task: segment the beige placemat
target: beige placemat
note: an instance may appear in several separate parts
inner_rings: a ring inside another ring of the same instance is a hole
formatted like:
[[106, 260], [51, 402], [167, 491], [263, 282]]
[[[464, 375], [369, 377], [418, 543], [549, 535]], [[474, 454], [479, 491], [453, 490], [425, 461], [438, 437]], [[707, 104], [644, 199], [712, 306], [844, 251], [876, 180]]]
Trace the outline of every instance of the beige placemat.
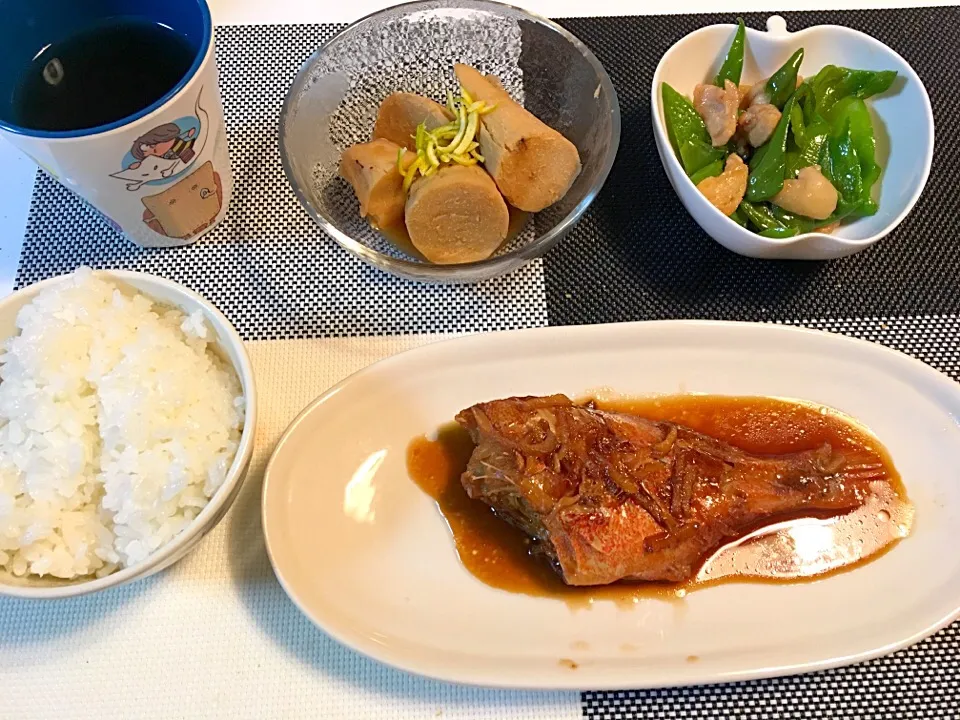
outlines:
[[266, 555], [260, 525], [260, 488], [263, 469], [280, 434], [303, 407], [335, 382], [380, 358], [441, 338], [441, 334], [378, 338], [260, 341], [247, 344], [256, 370], [260, 406], [258, 436], [251, 470], [235, 506], [220, 525], [184, 560], [160, 575], [123, 588], [88, 597], [48, 602], [0, 599], [0, 719], [29, 718], [163, 718], [245, 718], [369, 720], [436, 718], [554, 720], [582, 717], [579, 693], [519, 693], [477, 689], [429, 681], [383, 666], [338, 644], [312, 625], [289, 600], [275, 579]]

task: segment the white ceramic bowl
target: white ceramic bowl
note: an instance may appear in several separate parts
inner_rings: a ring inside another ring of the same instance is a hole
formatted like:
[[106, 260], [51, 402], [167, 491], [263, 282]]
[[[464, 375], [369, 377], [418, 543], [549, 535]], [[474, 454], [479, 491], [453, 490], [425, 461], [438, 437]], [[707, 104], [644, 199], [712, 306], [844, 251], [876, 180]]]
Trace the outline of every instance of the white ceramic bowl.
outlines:
[[[127, 271], [98, 271], [97, 274], [133, 288], [167, 305], [177, 307], [188, 313], [200, 310], [217, 336], [217, 346], [222, 356], [230, 362], [240, 381], [246, 402], [246, 418], [237, 452], [224, 482], [193, 522], [178, 535], [142, 562], [97, 579], [82, 579], [70, 581], [30, 576], [19, 578], [0, 569], [0, 595], [42, 599], [62, 598], [87, 594], [126, 584], [149, 576], [164, 569], [183, 557], [221, 520], [235, 499], [242, 485], [252, 454], [255, 435], [257, 403], [253, 369], [241, 339], [231, 324], [214, 306], [192, 291], [176, 283], [147, 274]], [[17, 332], [15, 322], [18, 311], [42, 290], [62, 281], [60, 276], [27, 287], [0, 300], [0, 339], [9, 338]]]
[[774, 16], [767, 21], [767, 33], [747, 28], [746, 37], [747, 50], [741, 82], [752, 83], [771, 75], [799, 47], [806, 49], [801, 75], [810, 76], [829, 64], [861, 69], [898, 71], [898, 78], [891, 91], [868, 100], [877, 139], [877, 157], [884, 171], [875, 189], [880, 210], [874, 215], [845, 224], [833, 234], [808, 233], [785, 239], [764, 238], [739, 226], [710, 204], [687, 177], [667, 138], [661, 96], [661, 83], [666, 82], [689, 98], [696, 84], [706, 82], [717, 73], [736, 29], [735, 25], [715, 25], [702, 28], [681, 39], [663, 56], [654, 75], [651, 93], [652, 117], [658, 152], [670, 181], [687, 210], [703, 230], [726, 248], [749, 257], [813, 260], [831, 259], [853, 254], [876, 242], [893, 230], [913, 208], [929, 177], [934, 145], [934, 125], [931, 105], [924, 85], [909, 64], [889, 47], [862, 32], [839, 26], [818, 26], [790, 34], [782, 17]]

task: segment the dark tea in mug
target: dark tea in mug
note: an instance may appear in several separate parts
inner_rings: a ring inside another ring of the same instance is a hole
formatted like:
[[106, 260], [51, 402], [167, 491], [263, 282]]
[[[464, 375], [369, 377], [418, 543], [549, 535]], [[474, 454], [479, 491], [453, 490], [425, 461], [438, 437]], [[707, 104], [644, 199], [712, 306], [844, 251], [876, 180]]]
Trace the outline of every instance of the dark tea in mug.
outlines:
[[149, 106], [173, 89], [189, 70], [197, 54], [197, 49], [186, 36], [162, 24], [138, 18], [110, 18], [44, 48], [31, 60], [26, 58], [28, 64], [13, 92], [12, 121], [23, 128], [47, 131], [70, 131], [96, 127], [120, 120]]
[[144, 248], [175, 247], [190, 244], [221, 223], [229, 207], [233, 186], [217, 67], [212, 18], [206, 0], [1, 0], [7, 29], [0, 47], [0, 137], [34, 160], [44, 171], [99, 212], [106, 226]]

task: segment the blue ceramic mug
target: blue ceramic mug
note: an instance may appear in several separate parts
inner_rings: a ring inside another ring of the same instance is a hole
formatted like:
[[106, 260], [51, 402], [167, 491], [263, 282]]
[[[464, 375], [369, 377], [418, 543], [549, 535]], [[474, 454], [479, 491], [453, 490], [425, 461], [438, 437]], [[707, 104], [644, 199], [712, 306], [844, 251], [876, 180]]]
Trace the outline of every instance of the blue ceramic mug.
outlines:
[[0, 50], [0, 135], [34, 159], [48, 173], [95, 207], [111, 226], [141, 246], [160, 247], [191, 243], [219, 223], [227, 211], [232, 185], [209, 9], [204, 0], [166, 0], [148, 3], [131, 0], [47, 0], [43, 3], [0, 0], [9, 34]]

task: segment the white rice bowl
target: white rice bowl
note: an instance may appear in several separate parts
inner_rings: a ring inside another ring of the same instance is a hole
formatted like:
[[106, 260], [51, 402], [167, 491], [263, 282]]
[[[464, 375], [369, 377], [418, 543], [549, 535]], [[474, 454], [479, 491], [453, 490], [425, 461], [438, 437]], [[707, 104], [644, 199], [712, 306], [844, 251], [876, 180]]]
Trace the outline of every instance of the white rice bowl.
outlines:
[[245, 419], [245, 401], [240, 382], [232, 367], [215, 352], [216, 335], [200, 310], [185, 314], [83, 268], [43, 289], [17, 313], [17, 333], [0, 346], [0, 570], [16, 577], [50, 577], [68, 580], [106, 575], [138, 564], [173, 539], [193, 521], [227, 477], [238, 450]]

